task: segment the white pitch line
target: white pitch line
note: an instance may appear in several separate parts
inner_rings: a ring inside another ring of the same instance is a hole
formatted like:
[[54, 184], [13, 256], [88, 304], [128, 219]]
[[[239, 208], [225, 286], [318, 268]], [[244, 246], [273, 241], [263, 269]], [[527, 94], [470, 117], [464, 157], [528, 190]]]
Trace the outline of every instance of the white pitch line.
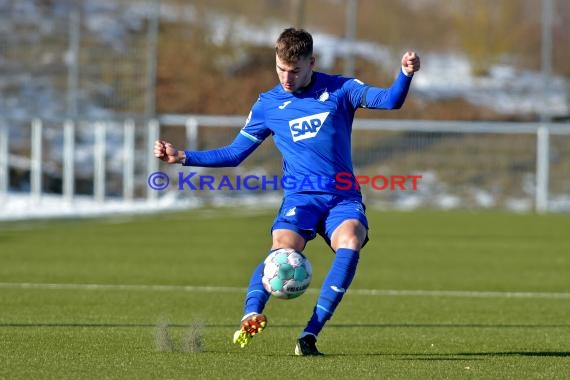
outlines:
[[349, 290], [360, 295], [395, 296], [402, 296], [435, 297], [449, 297], [472, 298], [529, 298], [552, 299], [570, 299], [570, 293], [552, 292], [510, 292], [488, 291], [469, 291], [447, 290], [384, 290], [362, 289]]
[[246, 288], [230, 287], [191, 286], [165, 285], [148, 285], [126, 284], [74, 284], [70, 283], [66, 284], [44, 283], [0, 283], [0, 288], [23, 289], [63, 290], [125, 290], [148, 291], [182, 291], [193, 292], [210, 293], [245, 292]]
[[[180, 291], [202, 293], [244, 293], [247, 288], [235, 287], [197, 286], [165, 285], [93, 284], [79, 284], [31, 283], [0, 283], [0, 288], [7, 289], [31, 289], [54, 290], [122, 290], [145, 291]], [[370, 289], [352, 289], [348, 292], [353, 295], [372, 296], [437, 297], [480, 298], [509, 298], [540, 299], [570, 299], [570, 293], [560, 292], [510, 292], [488, 291], [469, 291], [447, 290], [392, 290]], [[317, 293], [319, 289], [307, 289], [311, 293]]]

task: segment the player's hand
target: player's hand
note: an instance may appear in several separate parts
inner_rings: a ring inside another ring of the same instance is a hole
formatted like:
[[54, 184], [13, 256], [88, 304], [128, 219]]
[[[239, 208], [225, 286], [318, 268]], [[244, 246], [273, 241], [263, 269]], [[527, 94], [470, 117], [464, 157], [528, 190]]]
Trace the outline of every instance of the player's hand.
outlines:
[[179, 152], [179, 150], [174, 147], [171, 143], [164, 140], [156, 140], [154, 146], [154, 155], [158, 158], [167, 163], [172, 164], [181, 162], [181, 158]]
[[420, 69], [420, 57], [414, 52], [407, 51], [404, 55], [403, 55], [401, 63], [402, 63], [402, 67], [406, 74], [410, 75], [416, 72]]

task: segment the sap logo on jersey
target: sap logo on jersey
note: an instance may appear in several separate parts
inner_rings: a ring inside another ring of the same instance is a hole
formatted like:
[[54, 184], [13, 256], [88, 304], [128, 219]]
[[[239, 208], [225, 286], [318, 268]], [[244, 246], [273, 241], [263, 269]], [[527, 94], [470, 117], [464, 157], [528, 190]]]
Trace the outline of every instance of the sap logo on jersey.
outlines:
[[324, 123], [330, 112], [324, 112], [322, 113], [316, 114], [293, 120], [289, 121], [289, 124], [294, 143], [295, 142], [306, 139], [315, 137]]

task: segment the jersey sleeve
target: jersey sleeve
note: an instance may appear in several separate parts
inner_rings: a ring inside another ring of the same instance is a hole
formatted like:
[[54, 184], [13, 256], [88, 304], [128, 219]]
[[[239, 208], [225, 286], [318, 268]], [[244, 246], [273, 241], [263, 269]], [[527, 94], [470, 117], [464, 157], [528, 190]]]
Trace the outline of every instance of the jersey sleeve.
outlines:
[[350, 102], [354, 108], [385, 109], [399, 109], [404, 103], [411, 83], [412, 77], [408, 77], [400, 70], [399, 74], [391, 86], [387, 88], [383, 88], [371, 86], [357, 79], [347, 81], [343, 86], [348, 94]]
[[188, 166], [213, 167], [234, 167], [238, 165], [254, 151], [258, 147], [260, 143], [253, 142], [240, 134], [238, 134], [231, 144], [226, 146], [215, 149], [203, 151], [195, 151], [185, 150], [186, 158], [183, 165]]
[[250, 112], [243, 128], [241, 129], [240, 134], [245, 137], [254, 142], [260, 143], [268, 137], [272, 133], [270, 129], [266, 126], [264, 110], [262, 97], [260, 97], [253, 106]]
[[240, 131], [231, 144], [215, 149], [204, 151], [185, 151], [186, 157], [184, 164], [186, 166], [215, 167], [233, 167], [238, 165], [254, 151], [272, 132], [265, 126], [262, 104], [259, 98], [252, 108], [246, 121], [244, 126]]

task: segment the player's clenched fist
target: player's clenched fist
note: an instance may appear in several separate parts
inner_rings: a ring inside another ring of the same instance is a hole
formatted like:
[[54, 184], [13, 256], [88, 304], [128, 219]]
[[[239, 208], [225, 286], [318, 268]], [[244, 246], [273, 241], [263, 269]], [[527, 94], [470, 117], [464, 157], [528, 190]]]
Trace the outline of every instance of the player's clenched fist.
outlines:
[[401, 61], [403, 70], [409, 75], [419, 70], [420, 68], [420, 57], [414, 52], [407, 51], [403, 56]]
[[154, 146], [154, 156], [170, 164], [177, 163], [181, 163], [184, 158], [184, 153], [175, 148], [171, 143], [164, 140], [156, 140]]

